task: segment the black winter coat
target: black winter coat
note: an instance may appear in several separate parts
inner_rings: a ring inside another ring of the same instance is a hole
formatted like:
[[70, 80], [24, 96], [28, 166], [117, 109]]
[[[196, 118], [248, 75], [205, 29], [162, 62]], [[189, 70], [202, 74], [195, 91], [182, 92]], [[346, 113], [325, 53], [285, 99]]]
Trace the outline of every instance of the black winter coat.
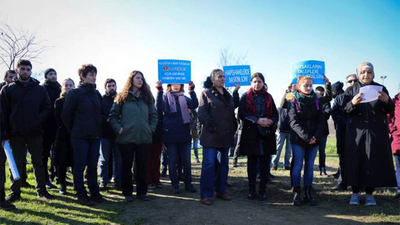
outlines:
[[44, 122], [50, 115], [52, 106], [45, 88], [39, 85], [39, 81], [31, 78], [26, 84], [18, 80], [2, 89], [1, 94], [1, 102], [3, 111], [2, 115], [4, 123], [4, 138], [8, 139], [12, 136], [20, 135], [25, 136], [35, 136], [42, 135], [43, 131], [42, 127]]
[[68, 167], [73, 165], [73, 152], [71, 143], [71, 139], [70, 135], [62, 121], [62, 112], [65, 101], [65, 97], [61, 98], [60, 98], [55, 101], [54, 110], [54, 115], [56, 123], [57, 129], [54, 147], [54, 153], [55, 151], [54, 159], [55, 165]]
[[[346, 133], [347, 165], [347, 184], [352, 186], [367, 187], [391, 187], [396, 186], [396, 181], [395, 177], [393, 160], [391, 150], [387, 120], [387, 115], [393, 112], [394, 108], [394, 104], [390, 98], [387, 104], [378, 99], [374, 101], [366, 103], [361, 103], [355, 106], [351, 102], [354, 96], [358, 94], [361, 87], [368, 85], [357, 83], [353, 87], [349, 87], [345, 92], [344, 99], [344, 112], [348, 114], [349, 118], [347, 122]], [[387, 90], [384, 86], [382, 91], [389, 95]], [[381, 85], [372, 81], [369, 85]]]
[[272, 98], [273, 116], [269, 119], [273, 120], [274, 124], [268, 129], [271, 134], [265, 137], [261, 135], [257, 121], [260, 118], [265, 118], [264, 114], [267, 106], [265, 102], [265, 95], [254, 95], [254, 102], [256, 111], [256, 115], [254, 115], [247, 109], [246, 104], [246, 93], [244, 93], [240, 100], [239, 105], [239, 118], [243, 121], [243, 125], [240, 142], [240, 155], [269, 155], [276, 154], [276, 137], [275, 133], [279, 115], [274, 102]]
[[[293, 100], [290, 104], [289, 113], [289, 117], [291, 129], [290, 141], [292, 145], [293, 144], [298, 145], [304, 148], [308, 148], [319, 144], [319, 140], [321, 136], [326, 128], [326, 121], [322, 111], [322, 105], [320, 101], [318, 107], [317, 107], [316, 103], [308, 105], [305, 105], [298, 103], [297, 104], [299, 107], [299, 113], [297, 110], [296, 103]], [[313, 145], [309, 145], [308, 143], [313, 136], [317, 139], [317, 143]]]
[[[61, 90], [61, 86], [58, 82], [44, 81], [46, 82], [42, 85], [46, 90], [51, 102], [51, 104], [53, 107], [55, 102], [60, 96]], [[51, 109], [50, 115], [44, 123], [43, 125], [44, 137], [53, 137], [53, 141], [54, 139], [55, 133], [56, 135], [57, 125], [54, 116], [54, 109], [52, 106]]]
[[349, 116], [342, 111], [343, 105], [344, 93], [337, 96], [336, 97], [332, 106], [331, 113], [332, 119], [333, 119], [336, 131], [337, 149], [337, 154], [341, 155], [345, 153], [346, 149], [345, 145], [346, 133], [346, 121], [348, 117]]
[[239, 97], [237, 92], [234, 92], [233, 98], [225, 88], [223, 96], [217, 89], [213, 87], [204, 91], [203, 90], [200, 100], [200, 105], [198, 111], [198, 118], [202, 126], [200, 137], [200, 142], [202, 146], [216, 148], [228, 148], [234, 146], [234, 136], [237, 126], [236, 117], [235, 119], [234, 111], [237, 106], [239, 101]]
[[116, 96], [110, 96], [106, 94], [104, 94], [102, 99], [101, 102], [101, 112], [103, 120], [102, 125], [102, 137], [108, 139], [116, 141], [116, 134], [108, 121], [109, 115], [114, 102], [114, 97]]
[[88, 139], [99, 138], [101, 135], [102, 126], [101, 103], [101, 97], [100, 93], [96, 90], [96, 86], [92, 84], [85, 83], [82, 84], [76, 89], [71, 90], [67, 96], [64, 105], [62, 113], [62, 120], [65, 126], [70, 133], [71, 138], [84, 139]]

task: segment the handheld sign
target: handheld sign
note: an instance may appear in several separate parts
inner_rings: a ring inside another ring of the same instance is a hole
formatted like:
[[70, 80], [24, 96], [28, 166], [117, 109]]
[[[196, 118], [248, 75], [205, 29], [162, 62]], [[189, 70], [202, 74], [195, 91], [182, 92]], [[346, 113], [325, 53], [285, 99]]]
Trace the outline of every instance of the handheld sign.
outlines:
[[158, 76], [159, 80], [166, 84], [183, 84], [187, 83], [192, 80], [191, 79], [191, 63], [190, 61], [180, 60], [158, 60]]
[[20, 177], [17, 166], [14, 159], [11, 147], [8, 141], [5, 141], [4, 144], [4, 151], [7, 158], [13, 179], [14, 180], [19, 180], [20, 178]]
[[292, 83], [295, 84], [297, 83], [297, 77], [300, 76], [311, 76], [313, 79], [313, 84], [325, 84], [324, 78], [325, 70], [325, 64], [323, 61], [311, 60], [306, 60], [308, 61], [303, 61], [295, 63], [291, 63], [291, 75]]
[[248, 65], [236, 65], [232, 66], [225, 66], [223, 67], [225, 78], [225, 87], [230, 87], [235, 86], [239, 82], [241, 86], [250, 85], [251, 83], [250, 79], [251, 77], [251, 73], [250, 66]]

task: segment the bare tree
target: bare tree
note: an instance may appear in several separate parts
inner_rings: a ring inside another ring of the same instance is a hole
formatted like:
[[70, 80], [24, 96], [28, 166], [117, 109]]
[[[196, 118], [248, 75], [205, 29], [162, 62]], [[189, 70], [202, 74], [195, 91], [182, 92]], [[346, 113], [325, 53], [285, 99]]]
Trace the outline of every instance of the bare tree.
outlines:
[[220, 54], [218, 66], [221, 68], [224, 66], [235, 65], [242, 65], [246, 63], [247, 63], [247, 52], [243, 54], [236, 54], [229, 48], [231, 47], [224, 47], [226, 48], [221, 48], [219, 52]]
[[45, 51], [51, 47], [42, 44], [43, 41], [38, 41], [36, 38], [36, 32], [31, 33], [27, 30], [21, 29], [15, 30], [9, 25], [5, 23], [0, 23], [0, 64], [5, 64], [9, 69], [13, 69], [16, 62], [22, 58], [29, 60], [34, 60], [38, 59], [39, 55]]

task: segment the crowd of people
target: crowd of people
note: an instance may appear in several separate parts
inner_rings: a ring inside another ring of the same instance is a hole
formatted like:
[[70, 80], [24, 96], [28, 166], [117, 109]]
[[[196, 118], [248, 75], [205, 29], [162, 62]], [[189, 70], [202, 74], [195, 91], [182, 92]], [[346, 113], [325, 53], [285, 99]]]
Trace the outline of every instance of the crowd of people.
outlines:
[[[100, 192], [109, 188], [119, 189], [127, 202], [134, 201], [134, 183], [136, 183], [136, 199], [148, 202], [147, 189], [161, 188], [160, 176], [165, 176], [168, 168], [172, 194], [181, 194], [180, 182], [184, 182], [184, 191], [194, 193], [198, 191], [192, 183], [191, 160], [192, 142], [195, 153], [196, 162], [200, 163], [197, 150], [199, 139], [203, 150], [200, 184], [200, 203], [211, 205], [215, 197], [228, 201], [233, 198], [227, 193], [229, 165], [229, 156], [234, 156], [233, 166], [237, 167], [237, 156], [246, 156], [249, 190], [248, 199], [267, 200], [267, 185], [271, 180], [271, 170], [278, 170], [280, 156], [285, 145], [284, 169], [290, 171], [293, 205], [317, 205], [313, 187], [315, 157], [319, 154], [320, 175], [326, 176], [325, 149], [329, 132], [327, 120], [332, 116], [336, 133], [337, 152], [339, 156], [338, 183], [334, 190], [343, 191], [350, 186], [353, 191], [348, 204], [361, 205], [360, 191], [365, 192], [365, 205], [377, 205], [373, 193], [376, 187], [397, 187], [396, 198], [400, 197], [400, 98], [398, 93], [392, 100], [384, 86], [375, 82], [374, 66], [369, 62], [361, 63], [354, 74], [346, 76], [346, 91], [340, 81], [333, 84], [325, 76], [325, 87], [319, 86], [313, 89], [313, 79], [309, 76], [298, 77], [295, 85], [289, 85], [278, 108], [270, 93], [263, 74], [256, 72], [251, 77], [251, 87], [240, 97], [238, 91], [241, 85], [237, 85], [231, 94], [225, 87], [225, 76], [223, 70], [214, 69], [204, 83], [204, 88], [198, 100], [193, 82], [189, 82], [186, 96], [184, 84], [167, 84], [165, 91], [162, 82], [158, 81], [155, 86], [157, 92], [154, 98], [142, 71], [131, 71], [121, 92], [117, 93], [117, 83], [111, 77], [104, 82], [105, 95], [101, 96], [96, 86], [97, 67], [88, 63], [78, 69], [79, 81], [77, 86], [71, 77], [58, 84], [56, 70], [49, 68], [44, 73], [44, 84], [31, 77], [33, 67], [29, 60], [19, 60], [16, 70], [7, 70], [1, 88], [1, 140], [10, 143], [16, 166], [20, 174], [20, 179], [15, 179], [10, 172], [11, 194], [5, 197], [5, 152], [0, 150], [0, 191], [1, 209], [8, 210], [16, 208], [12, 203], [21, 199], [21, 187], [33, 187], [27, 182], [26, 159], [29, 151], [36, 182], [35, 187], [38, 198], [50, 200], [54, 198], [47, 190], [57, 186], [52, 183], [57, 182], [60, 194], [68, 194], [67, 185], [73, 185], [78, 202], [85, 206], [106, 201]], [[364, 102], [361, 88], [369, 85], [381, 86], [382, 90], [376, 100]], [[73, 184], [66, 180], [69, 172], [73, 173]], [[303, 166], [303, 195], [301, 182]], [[257, 192], [257, 175], [260, 179]], [[98, 167], [100, 171], [100, 183], [98, 179]], [[161, 160], [164, 168], [160, 172]], [[396, 170], [393, 162], [394, 155]]]

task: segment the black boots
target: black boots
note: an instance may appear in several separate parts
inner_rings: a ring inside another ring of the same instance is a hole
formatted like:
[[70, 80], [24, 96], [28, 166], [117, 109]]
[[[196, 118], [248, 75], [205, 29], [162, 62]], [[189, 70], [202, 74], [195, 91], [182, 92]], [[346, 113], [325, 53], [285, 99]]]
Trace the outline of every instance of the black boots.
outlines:
[[317, 204], [317, 202], [313, 198], [311, 192], [312, 194], [312, 187], [310, 186], [305, 186], [305, 190], [304, 203], [308, 203], [312, 206], [316, 206]]
[[255, 200], [253, 199], [257, 198], [257, 195], [255, 190], [250, 190], [248, 196], [246, 197], [250, 200]]
[[326, 167], [320, 167], [320, 175], [323, 176], [321, 175], [328, 176], [327, 172], [326, 174]]
[[294, 187], [293, 190], [294, 195], [293, 200], [293, 205], [297, 206], [301, 206], [302, 205], [301, 192], [300, 187]]

